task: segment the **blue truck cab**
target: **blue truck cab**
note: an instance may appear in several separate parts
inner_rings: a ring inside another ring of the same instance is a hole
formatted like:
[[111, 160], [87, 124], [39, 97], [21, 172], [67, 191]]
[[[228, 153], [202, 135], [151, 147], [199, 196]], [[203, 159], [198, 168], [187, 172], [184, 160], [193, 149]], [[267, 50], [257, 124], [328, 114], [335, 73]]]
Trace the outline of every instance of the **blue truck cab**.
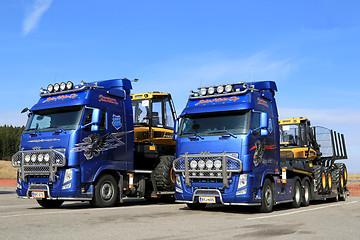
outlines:
[[130, 92], [132, 88], [130, 80], [126, 79], [114, 79], [90, 83], [82, 83], [75, 86], [72, 82], [50, 85], [41, 92], [39, 101], [29, 110], [29, 118], [21, 138], [20, 149], [12, 158], [12, 165], [18, 168], [17, 187], [16, 191], [19, 197], [28, 198], [36, 198], [42, 207], [58, 207], [66, 200], [73, 200], [90, 201], [91, 205], [98, 207], [112, 206], [126, 196], [143, 197], [153, 190], [151, 182], [151, 170], [134, 169], [135, 163], [144, 159], [134, 159], [134, 136], [133, 107]]
[[[186, 202], [190, 208], [203, 208], [208, 203], [221, 203], [227, 205], [259, 205], [264, 212], [271, 210], [273, 204], [293, 200], [292, 180], [281, 181], [279, 131], [277, 105], [274, 97], [277, 90], [275, 82], [271, 81], [261, 81], [263, 82], [239, 83], [199, 88], [198, 92], [191, 92], [187, 105], [179, 117], [179, 125], [177, 134], [176, 157], [173, 166], [176, 173], [176, 190], [175, 197], [178, 202]], [[275, 195], [275, 191], [280, 193]]]

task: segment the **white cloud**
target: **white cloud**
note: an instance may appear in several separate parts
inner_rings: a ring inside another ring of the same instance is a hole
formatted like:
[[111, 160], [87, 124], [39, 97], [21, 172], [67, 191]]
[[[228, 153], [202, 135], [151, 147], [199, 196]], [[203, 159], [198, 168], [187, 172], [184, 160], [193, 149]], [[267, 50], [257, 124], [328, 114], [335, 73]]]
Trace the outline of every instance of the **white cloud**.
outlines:
[[52, 1], [53, 0], [35, 0], [32, 7], [32, 11], [28, 14], [24, 20], [23, 25], [23, 34], [26, 35], [32, 31], [38, 24], [43, 14], [50, 8]]

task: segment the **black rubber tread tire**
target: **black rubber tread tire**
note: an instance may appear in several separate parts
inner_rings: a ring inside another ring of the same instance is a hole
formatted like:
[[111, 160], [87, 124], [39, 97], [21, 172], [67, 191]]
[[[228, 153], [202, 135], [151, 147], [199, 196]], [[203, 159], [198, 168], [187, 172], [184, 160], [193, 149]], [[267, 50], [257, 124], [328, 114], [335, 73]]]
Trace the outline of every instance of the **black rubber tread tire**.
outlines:
[[334, 187], [335, 185], [339, 187], [337, 188], [340, 188], [340, 169], [339, 169], [333, 165], [331, 168], [330, 173], [331, 173], [332, 183]]
[[343, 163], [335, 163], [335, 165], [339, 170], [340, 168], [340, 174], [344, 175], [343, 176], [344, 182], [344, 186], [345, 186], [347, 182], [347, 177], [349, 176], [345, 176], [345, 169], [347, 174], [347, 169], [345, 164]]
[[189, 209], [190, 208], [192, 210], [201, 210], [205, 209], [207, 204], [205, 203], [186, 203]]
[[318, 165], [315, 165], [313, 168], [314, 177], [316, 185], [315, 188], [316, 190], [319, 194], [323, 192], [322, 183], [322, 166]]
[[60, 200], [55, 200], [41, 199], [37, 199], [38, 204], [43, 207], [46, 208], [50, 209], [54, 208], [58, 208], [62, 205], [64, 201]]
[[291, 204], [293, 208], [299, 208], [301, 206], [302, 198], [302, 190], [301, 185], [299, 181], [295, 181], [293, 190], [294, 192], [294, 198], [292, 204]]
[[[272, 211], [273, 210], [274, 202], [274, 185], [271, 181], [270, 179], [265, 179], [264, 183], [262, 187], [261, 194], [261, 204], [258, 208], [258, 211], [263, 213], [267, 213]], [[268, 193], [271, 195], [266, 197], [271, 201], [268, 203], [266, 202], [268, 202], [265, 197], [265, 193], [266, 194]], [[270, 191], [270, 192], [267, 191], [271, 190]]]
[[160, 156], [160, 161], [156, 168], [153, 171], [154, 180], [156, 184], [158, 192], [159, 191], [174, 191], [175, 189], [175, 184], [171, 179], [171, 175], [170, 177], [172, 166], [173, 168], [173, 163], [174, 157], [172, 156]]
[[[302, 197], [302, 201], [301, 205], [305, 207], [306, 207], [310, 205], [311, 193], [311, 188], [308, 180], [305, 180], [303, 184], [304, 184], [303, 192]], [[306, 190], [307, 192], [308, 198], [306, 199], [305, 200], [306, 196]]]
[[[102, 176], [96, 181], [96, 183], [94, 189], [93, 199], [89, 201], [91, 206], [96, 207], [110, 207], [114, 206], [118, 199], [119, 195], [119, 188], [117, 183], [115, 179], [112, 175], [106, 174]], [[100, 194], [101, 188], [104, 183], [110, 184], [112, 188], [113, 192], [111, 198], [108, 200], [103, 199]]]
[[338, 197], [339, 201], [346, 201], [347, 195], [342, 196]]
[[331, 193], [332, 187], [332, 182], [330, 187], [329, 183], [329, 174], [331, 179], [330, 170], [330, 168], [328, 167], [324, 167], [324, 171], [326, 180], [326, 184], [325, 193]]

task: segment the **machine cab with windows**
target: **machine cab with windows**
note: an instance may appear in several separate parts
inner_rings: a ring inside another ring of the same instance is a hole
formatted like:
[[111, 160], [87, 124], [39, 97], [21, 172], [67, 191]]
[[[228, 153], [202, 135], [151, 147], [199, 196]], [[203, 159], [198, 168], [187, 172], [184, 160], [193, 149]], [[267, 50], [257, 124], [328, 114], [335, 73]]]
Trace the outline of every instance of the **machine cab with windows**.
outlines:
[[173, 102], [170, 94], [166, 93], [155, 92], [151, 93], [131, 94], [132, 101], [134, 124], [135, 162], [136, 168], [147, 169], [152, 169], [157, 162], [149, 159], [156, 159], [161, 155], [174, 155], [175, 151], [175, 141], [173, 140], [174, 128], [174, 123], [176, 118], [176, 114]]

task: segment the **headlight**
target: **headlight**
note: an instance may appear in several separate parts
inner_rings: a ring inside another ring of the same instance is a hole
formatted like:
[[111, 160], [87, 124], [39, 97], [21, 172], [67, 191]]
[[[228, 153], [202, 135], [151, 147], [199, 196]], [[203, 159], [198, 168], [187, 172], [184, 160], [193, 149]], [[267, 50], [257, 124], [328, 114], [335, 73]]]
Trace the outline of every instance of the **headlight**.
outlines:
[[210, 94], [214, 94], [215, 90], [215, 88], [213, 87], [209, 87], [208, 92]]
[[176, 179], [176, 185], [180, 187], [182, 187], [182, 186], [180, 177], [177, 173], [175, 177]]
[[66, 90], [66, 86], [65, 82], [63, 82], [60, 84], [60, 88], [62, 91]]
[[73, 170], [72, 168], [70, 169], [66, 169], [64, 177], [64, 181], [63, 182], [64, 184], [72, 180], [73, 176]]
[[43, 154], [39, 154], [38, 157], [38, 161], [41, 162], [43, 161], [44, 157], [44, 155]]
[[223, 94], [224, 88], [223, 86], [222, 86], [218, 86], [217, 89], [217, 93], [221, 94], [222, 92]]
[[54, 91], [54, 86], [51, 84], [49, 84], [47, 88], [47, 91], [50, 93]]
[[201, 170], [202, 169], [205, 167], [205, 161], [204, 160], [200, 160], [199, 162], [198, 160], [198, 166]]
[[31, 161], [34, 162], [36, 161], [37, 157], [36, 153], [35, 155], [34, 153], [31, 157]]
[[197, 165], [198, 165], [197, 162], [198, 161], [193, 160], [190, 162], [190, 166], [192, 169], [196, 169]]
[[67, 89], [69, 90], [73, 89], [73, 85], [74, 86], [72, 82], [70, 81], [68, 81], [66, 85]]
[[206, 88], [201, 88], [200, 93], [202, 96], [206, 95], [207, 91]]
[[230, 92], [231, 92], [233, 87], [231, 86], [233, 85], [226, 85], [225, 90], [225, 91], [229, 93]]
[[29, 162], [31, 158], [29, 154], [28, 153], [25, 157], [25, 162]]
[[50, 159], [50, 154], [46, 153], [44, 157], [45, 162], [48, 162]]
[[238, 187], [237, 188], [239, 189], [244, 187], [247, 186], [247, 174], [241, 174], [239, 177]]
[[54, 83], [54, 91], [57, 92], [60, 90], [60, 86], [57, 82], [55, 85]]
[[206, 166], [209, 170], [210, 169], [213, 167], [213, 161], [211, 160], [207, 160], [206, 162]]
[[215, 160], [214, 163], [214, 165], [216, 169], [220, 169], [222, 165], [222, 162], [219, 160]]

